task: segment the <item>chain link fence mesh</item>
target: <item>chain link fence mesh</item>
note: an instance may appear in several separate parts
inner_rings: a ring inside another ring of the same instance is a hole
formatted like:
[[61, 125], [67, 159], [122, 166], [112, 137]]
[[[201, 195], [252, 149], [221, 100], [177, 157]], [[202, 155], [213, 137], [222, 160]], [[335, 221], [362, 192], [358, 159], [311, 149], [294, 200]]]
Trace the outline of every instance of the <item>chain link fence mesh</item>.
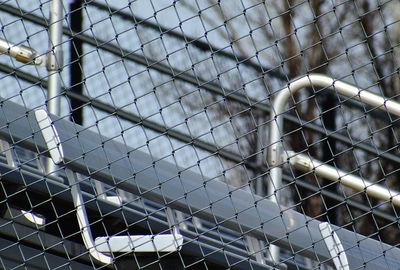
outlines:
[[[0, 118], [1, 155], [0, 208], [0, 267], [6, 269], [332, 269], [400, 269], [398, 210], [399, 149], [399, 62], [400, 22], [398, 1], [363, 0], [353, 1], [294, 1], [223, 0], [167, 1], [144, 0], [128, 1], [62, 1], [62, 44], [51, 44], [50, 17], [52, 1], [9, 1], [0, 1], [1, 40], [11, 45], [2, 51], [0, 58], [1, 109]], [[49, 96], [49, 72], [45, 64], [22, 63], [13, 58], [11, 50], [22, 45], [35, 49], [37, 57], [48, 58], [55, 47], [63, 50], [56, 76], [61, 80], [61, 89], [55, 97]], [[48, 112], [49, 97], [59, 102], [61, 111], [42, 127], [37, 112]], [[46, 137], [49, 126], [58, 133], [52, 147], [63, 154], [56, 165]], [[288, 100], [281, 113], [274, 102], [288, 90]], [[334, 79], [324, 85], [312, 79], [320, 73]], [[341, 82], [349, 83], [346, 87], [356, 91], [346, 95], [339, 90]], [[164, 250], [156, 245], [160, 235], [162, 245], [170, 242], [171, 250]], [[282, 168], [282, 183], [276, 181], [275, 170]], [[298, 77], [303, 79], [302, 91], [297, 92]], [[275, 127], [279, 135], [277, 141], [271, 141]], [[365, 92], [376, 95], [368, 102]], [[142, 243], [134, 242], [137, 235], [142, 236]], [[95, 238], [107, 237], [102, 244]], [[324, 234], [325, 223], [331, 231]]]

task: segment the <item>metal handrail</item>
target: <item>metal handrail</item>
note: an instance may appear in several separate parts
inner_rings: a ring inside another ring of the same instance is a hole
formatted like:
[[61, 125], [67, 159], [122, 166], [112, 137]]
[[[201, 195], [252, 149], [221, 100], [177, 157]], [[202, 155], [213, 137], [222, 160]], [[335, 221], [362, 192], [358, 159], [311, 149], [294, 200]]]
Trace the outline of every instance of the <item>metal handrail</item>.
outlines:
[[[288, 154], [284, 154], [284, 147], [282, 139], [284, 134], [283, 129], [283, 116], [286, 105], [290, 97], [300, 90], [309, 87], [322, 87], [340, 94], [357, 100], [361, 102], [400, 117], [400, 103], [393, 101], [359, 88], [355, 86], [332, 78], [321, 74], [310, 74], [299, 78], [288, 84], [288, 86], [279, 92], [272, 104], [268, 156], [268, 164], [272, 167], [270, 171], [270, 179], [267, 183], [268, 189], [268, 195], [271, 201], [279, 203], [280, 199], [280, 189], [282, 185], [282, 166], [284, 161]], [[355, 181], [352, 180], [345, 183], [349, 186], [359, 190], [364, 189], [369, 195], [379, 199], [391, 199], [396, 192], [389, 191], [383, 187], [374, 189], [366, 183], [360, 185], [360, 181]], [[306, 156], [302, 158], [298, 158], [291, 162], [297, 168], [309, 171], [314, 168], [318, 168], [315, 173], [323, 177], [329, 175], [330, 179], [339, 180], [343, 178], [341, 173], [325, 173], [331, 169], [328, 165], [322, 166], [311, 166], [301, 166], [302, 161], [306, 160]], [[272, 252], [272, 256], [275, 260], [279, 255], [279, 248]], [[310, 163], [315, 162], [310, 160]]]
[[304, 172], [314, 172], [315, 174], [332, 181], [337, 181], [341, 184], [350, 188], [357, 191], [364, 191], [370, 196], [382, 200], [387, 201], [391, 201], [393, 205], [400, 207], [400, 196], [399, 192], [395, 191], [383, 186], [364, 179], [339, 169], [333, 166], [328, 165], [318, 160], [311, 158], [305, 154], [301, 154], [290, 151], [288, 151], [289, 156], [288, 158], [291, 165], [300, 170]]
[[283, 145], [282, 141], [283, 133], [283, 114], [289, 98], [298, 91], [307, 87], [326, 87], [328, 90], [335, 91], [342, 95], [356, 99], [361, 102], [378, 108], [381, 110], [388, 112], [400, 117], [400, 103], [393, 101], [359, 88], [350, 84], [337, 80], [321, 74], [312, 74], [301, 77], [292, 82], [284, 89], [279, 92], [272, 105], [270, 128], [268, 159], [269, 165], [274, 166], [270, 171], [271, 181], [268, 182], [268, 195], [276, 195], [270, 197], [272, 201], [279, 202], [279, 188], [282, 184], [282, 169], [280, 166], [283, 160]]

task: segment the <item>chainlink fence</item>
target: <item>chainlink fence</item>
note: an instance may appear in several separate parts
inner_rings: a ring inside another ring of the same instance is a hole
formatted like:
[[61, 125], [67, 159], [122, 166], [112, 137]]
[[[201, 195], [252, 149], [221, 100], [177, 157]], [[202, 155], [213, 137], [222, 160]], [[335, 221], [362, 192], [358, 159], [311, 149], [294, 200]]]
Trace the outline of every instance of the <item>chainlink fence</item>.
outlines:
[[0, 180], [0, 269], [377, 269], [400, 269], [399, 187], [400, 171], [399, 143], [400, 91], [400, 3], [394, 0], [320, 1], [199, 0], [187, 1], [126, 0], [84, 1], [16, 1], [0, 1]]

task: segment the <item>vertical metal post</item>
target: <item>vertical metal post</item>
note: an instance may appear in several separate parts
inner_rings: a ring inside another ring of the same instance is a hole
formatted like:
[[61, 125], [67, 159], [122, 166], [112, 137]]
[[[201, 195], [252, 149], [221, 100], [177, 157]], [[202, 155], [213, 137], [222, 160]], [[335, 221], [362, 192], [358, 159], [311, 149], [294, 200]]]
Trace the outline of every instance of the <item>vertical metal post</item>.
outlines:
[[[61, 81], [61, 76], [60, 72], [62, 68], [63, 64], [62, 41], [63, 6], [62, 0], [51, 0], [50, 5], [50, 20], [49, 33], [50, 37], [49, 48], [49, 52], [47, 61], [48, 79], [48, 104], [47, 104], [49, 113], [56, 115], [59, 115], [60, 111], [60, 103]], [[50, 173], [54, 172], [57, 168], [53, 161], [51, 159], [47, 159], [46, 164], [47, 172]]]
[[[270, 127], [269, 142], [270, 142], [268, 154], [267, 154], [269, 166], [273, 167], [270, 169], [269, 178], [267, 178], [267, 195], [270, 200], [278, 204], [280, 203], [280, 191], [279, 189], [282, 185], [282, 168], [278, 166], [280, 163], [279, 161], [283, 151], [282, 146], [280, 129], [283, 129], [283, 117], [277, 117], [274, 108], [272, 108], [270, 117], [271, 121]], [[277, 263], [279, 262], [279, 258], [280, 250], [278, 246], [274, 245], [270, 245], [269, 250], [269, 259]]]
[[[70, 91], [79, 94], [83, 94], [82, 73], [82, 62], [81, 58], [83, 51], [83, 45], [81, 40], [76, 38], [73, 35], [70, 42], [70, 64], [69, 68], [70, 74]], [[70, 4], [70, 27], [73, 33], [80, 33], [82, 30], [82, 23], [83, 19], [82, 12], [82, 0], [73, 0]], [[80, 125], [84, 124], [83, 123], [83, 109], [82, 107], [84, 103], [81, 101], [70, 98], [71, 110], [71, 120]]]
[[[264, 149], [265, 144], [267, 139], [266, 136], [266, 128], [264, 118], [265, 120], [265, 114], [264, 116], [262, 112], [259, 112], [257, 116], [257, 151], [258, 153], [256, 157], [257, 159], [257, 164], [264, 165], [265, 165], [265, 157], [266, 157]], [[256, 181], [255, 186], [255, 190], [257, 194], [264, 197], [265, 195], [265, 191], [264, 187], [263, 180], [265, 177], [264, 175], [262, 178]]]
[[48, 79], [48, 109], [51, 114], [59, 115], [60, 109], [60, 98], [61, 80], [60, 73], [62, 66], [63, 53], [62, 52], [62, 33], [63, 11], [62, 0], [52, 0], [50, 3], [50, 25], [49, 29], [50, 39], [48, 60], [48, 64], [47, 66], [49, 78]]

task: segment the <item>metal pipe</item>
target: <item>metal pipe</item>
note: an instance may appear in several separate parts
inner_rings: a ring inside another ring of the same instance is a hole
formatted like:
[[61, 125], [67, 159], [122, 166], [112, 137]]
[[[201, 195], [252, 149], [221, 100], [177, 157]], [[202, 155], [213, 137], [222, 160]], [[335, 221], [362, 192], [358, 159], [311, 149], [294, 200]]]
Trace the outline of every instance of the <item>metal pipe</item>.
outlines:
[[273, 167], [270, 172], [271, 181], [268, 182], [268, 195], [276, 195], [271, 197], [273, 201], [279, 201], [279, 189], [282, 184], [282, 169], [278, 166], [282, 163], [283, 141], [282, 143], [283, 129], [283, 115], [287, 101], [294, 94], [301, 89], [308, 87], [325, 87], [329, 90], [333, 90], [342, 95], [356, 99], [361, 102], [391, 113], [400, 117], [400, 104], [364, 90], [344, 82], [335, 80], [327, 76], [319, 74], [311, 74], [300, 78], [290, 83], [286, 88], [279, 92], [272, 105], [271, 116], [268, 158], [269, 165]]
[[334, 181], [339, 181], [339, 183], [347, 187], [349, 187], [357, 191], [365, 191], [369, 195], [377, 199], [387, 201], [391, 201], [395, 206], [400, 207], [400, 195], [398, 192], [388, 189], [388, 188], [363, 179], [344, 171], [340, 170], [335, 167], [325, 164], [322, 162], [311, 158], [307, 155], [303, 154], [297, 154], [292, 152], [288, 152], [290, 164], [296, 168], [304, 172], [308, 172], [313, 171], [317, 175], [329, 180]]
[[52, 0], [50, 4], [50, 24], [49, 28], [50, 38], [50, 44], [47, 69], [49, 77], [48, 80], [48, 108], [49, 112], [55, 115], [59, 115], [61, 84], [60, 71], [62, 67], [62, 31], [63, 9], [61, 0]]
[[[122, 110], [116, 110], [112, 106], [96, 100], [92, 100], [88, 97], [67, 91], [63, 88], [63, 92], [71, 99], [77, 99], [102, 111], [110, 113], [136, 124], [140, 123], [145, 127], [160, 133], [171, 137], [182, 142], [191, 144], [211, 153], [216, 153], [227, 160], [238, 163], [242, 163], [254, 170], [268, 170], [268, 167], [264, 165], [259, 165], [253, 161], [247, 160], [236, 154], [223, 149], [219, 149], [211, 144], [189, 136], [173, 129], [168, 129], [156, 123]], [[47, 88], [47, 82], [31, 75], [20, 70], [14, 70], [10, 67], [0, 63], [0, 72], [9, 73], [13, 73], [19, 78], [33, 84], [38, 84], [42, 87]], [[366, 144], [362, 143], [353, 144], [354, 148], [363, 150], [370, 154], [380, 153], [380, 157], [388, 161], [400, 164], [400, 159], [396, 156], [378, 149], [374, 149]], [[307, 123], [303, 126], [308, 130], [322, 134], [331, 133], [329, 136], [338, 141], [347, 145], [352, 145], [350, 141], [342, 135], [328, 130], [324, 131], [321, 127], [311, 123]], [[374, 214], [381, 218], [391, 222], [395, 221], [395, 217], [382, 212], [374, 208]], [[302, 181], [298, 180], [297, 184], [304, 189], [319, 193], [318, 188]], [[339, 202], [345, 199], [329, 191], [322, 190], [323, 195], [334, 199]], [[355, 208], [366, 212], [371, 210], [366, 208], [361, 204], [350, 200], [346, 202]], [[299, 123], [297, 118], [288, 115], [284, 115], [284, 121]], [[284, 181], [290, 182], [289, 175], [284, 175]]]
[[0, 38], [0, 54], [7, 54], [22, 63], [27, 64], [41, 65], [44, 59], [43, 57], [38, 57], [38, 56], [37, 52], [33, 49], [23, 45], [17, 45]]
[[[357, 201], [352, 198], [341, 195], [337, 193], [332, 192], [328, 190], [322, 189], [301, 179], [296, 179], [296, 186], [301, 188], [312, 192], [316, 194], [320, 194], [336, 201], [337, 205], [345, 205], [350, 207], [353, 209], [359, 210], [365, 213], [372, 212], [375, 218], [379, 218], [386, 222], [393, 223], [398, 221], [396, 217], [379, 209], [378, 206], [372, 208]], [[283, 177], [283, 181], [289, 184], [293, 182], [293, 176], [289, 176], [284, 174]]]
[[207, 51], [214, 55], [220, 56], [244, 65], [253, 69], [254, 71], [266, 73], [270, 76], [282, 80], [286, 80], [286, 75], [280, 71], [279, 67], [267, 66], [263, 66], [254, 55], [249, 57], [244, 57], [230, 52], [230, 50], [226, 50], [230, 45], [220, 48], [214, 46], [209, 42], [203, 41], [201, 37], [196, 38], [188, 36], [187, 34], [183, 35], [181, 31], [176, 31], [180, 29], [176, 26], [174, 30], [155, 23], [148, 19], [143, 18], [132, 12], [129, 13], [109, 6], [99, 2], [91, 1], [86, 4], [97, 8], [112, 15], [116, 15], [132, 24], [138, 25], [139, 24], [145, 27], [177, 39], [178, 41], [195, 47], [201, 51], [205, 52]]
[[[83, 93], [83, 70], [82, 72], [83, 66], [82, 56], [83, 52], [83, 42], [72, 35], [70, 42], [70, 64], [69, 68], [70, 78], [70, 91], [82, 95]], [[69, 17], [71, 30], [76, 33], [81, 33], [83, 29], [82, 25], [83, 23], [83, 13], [82, 9], [83, 1], [79, 0], [70, 1], [70, 12]], [[70, 118], [78, 124], [83, 126], [83, 110], [84, 102], [74, 99], [70, 99], [71, 109], [71, 114]]]
[[[254, 162], [248, 160], [244, 160], [239, 156], [223, 149], [219, 149], [212, 145], [197, 139], [191, 138], [185, 134], [179, 132], [172, 129], [168, 129], [156, 123], [139, 117], [131, 113], [120, 110], [115, 110], [112, 106], [89, 98], [85, 96], [69, 92], [65, 94], [72, 99], [78, 99], [83, 102], [87, 103], [100, 110], [113, 114], [131, 122], [143, 124], [144, 127], [149, 128], [160, 133], [167, 135], [182, 142], [192, 144], [206, 151], [213, 153], [217, 153], [228, 160], [239, 163], [242, 162], [252, 169], [269, 169], [263, 165], [258, 165]], [[2, 64], [0, 64], [0, 71], [6, 73], [14, 72], [18, 78], [25, 80], [34, 84], [40, 83], [43, 87], [47, 87], [47, 83], [29, 74], [25, 73], [20, 70], [14, 70], [10, 67]], [[389, 153], [377, 150], [363, 143], [359, 143], [353, 146], [372, 154], [381, 153], [380, 157], [392, 162], [399, 164], [400, 162], [398, 157]], [[331, 131], [327, 130], [331, 137], [347, 145], [351, 145], [351, 142], [341, 134], [333, 133]], [[308, 123], [303, 126], [310, 130], [321, 134], [325, 134], [321, 127], [311, 123]], [[390, 216], [375, 210], [378, 216], [384, 219], [392, 221], [394, 217]], [[288, 115], [284, 115], [284, 121], [298, 123], [297, 119]], [[307, 190], [312, 190], [312, 186], [302, 182], [297, 183]], [[327, 197], [337, 196], [330, 192], [322, 191]], [[353, 207], [365, 211], [369, 209], [361, 209], [362, 205], [358, 204]], [[340, 199], [335, 197], [335, 201]], [[351, 204], [356, 203], [349, 201]]]
[[65, 172], [70, 185], [71, 192], [76, 211], [76, 215], [84, 244], [87, 249], [92, 257], [101, 262], [105, 264], [109, 264], [113, 261], [112, 257], [106, 255], [98, 251], [94, 242], [90, 228], [90, 224], [88, 220], [81, 191], [74, 172], [69, 169], [65, 169]]
[[[60, 114], [60, 105], [61, 83], [61, 76], [60, 72], [63, 64], [62, 42], [63, 24], [62, 26], [63, 16], [63, 9], [62, 0], [52, 0], [50, 3], [50, 20], [49, 33], [50, 37], [49, 52], [47, 61], [48, 79], [48, 105], [47, 103], [48, 110], [51, 114], [58, 115]], [[54, 172], [58, 168], [51, 159], [47, 159], [46, 164], [47, 172], [50, 173]]]
[[[268, 190], [268, 195], [271, 201], [279, 203], [280, 199], [280, 189], [282, 185], [282, 170], [281, 166], [283, 162], [283, 143], [282, 139], [283, 135], [283, 114], [285, 111], [285, 106], [288, 102], [288, 99], [298, 91], [307, 87], [325, 87], [329, 90], [335, 91], [339, 94], [355, 99], [361, 102], [398, 116], [400, 116], [400, 104], [364, 90], [344, 82], [336, 80], [327, 76], [320, 74], [310, 74], [299, 78], [288, 84], [288, 86], [279, 92], [272, 104], [271, 115], [268, 157], [268, 164], [272, 167], [270, 171], [270, 181], [267, 182]], [[279, 250], [273, 250], [272, 258], [276, 260], [279, 256]]]

